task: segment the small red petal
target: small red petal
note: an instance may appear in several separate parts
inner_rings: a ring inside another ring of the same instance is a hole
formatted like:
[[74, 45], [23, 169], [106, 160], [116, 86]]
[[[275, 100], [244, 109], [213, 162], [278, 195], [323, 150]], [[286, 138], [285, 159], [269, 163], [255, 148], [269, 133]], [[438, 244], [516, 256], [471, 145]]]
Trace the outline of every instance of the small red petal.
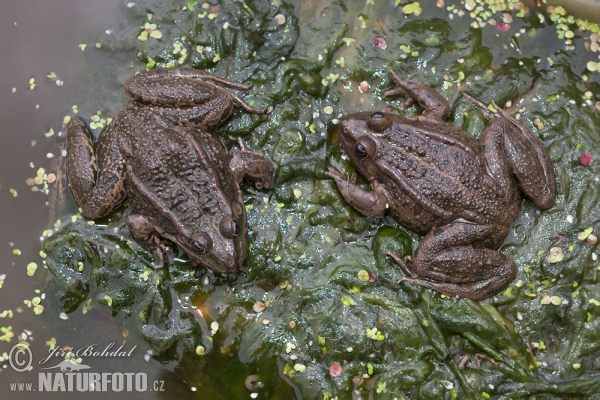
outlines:
[[588, 153], [583, 153], [580, 157], [580, 161], [582, 165], [591, 166], [593, 163], [594, 158], [592, 154]]
[[330, 366], [329, 372], [331, 377], [336, 377], [342, 374], [342, 367], [340, 363], [338, 362], [333, 362]]
[[499, 22], [497, 25], [498, 29], [502, 32], [506, 32], [510, 29], [510, 25], [504, 22]]
[[373, 282], [377, 279], [376, 278], [375, 274], [371, 273], [369, 273], [369, 282]]
[[378, 48], [386, 49], [387, 48], [387, 44], [384, 38], [380, 37], [378, 37], [374, 39], [374, 46]]

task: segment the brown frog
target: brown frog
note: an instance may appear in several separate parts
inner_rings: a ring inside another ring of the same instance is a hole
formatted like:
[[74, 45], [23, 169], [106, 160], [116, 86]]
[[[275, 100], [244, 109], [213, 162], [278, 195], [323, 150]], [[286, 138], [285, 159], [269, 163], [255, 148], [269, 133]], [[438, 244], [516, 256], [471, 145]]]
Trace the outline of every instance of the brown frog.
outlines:
[[334, 179], [342, 195], [354, 208], [369, 217], [382, 217], [387, 210], [402, 225], [425, 236], [413, 256], [403, 260], [392, 252], [387, 252], [406, 274], [399, 281], [410, 281], [449, 295], [480, 300], [496, 294], [515, 278], [517, 269], [513, 260], [495, 250], [503, 241], [520, 210], [522, 193], [541, 209], [549, 209], [555, 203], [556, 187], [554, 170], [547, 151], [537, 136], [494, 104], [496, 112], [465, 94], [484, 114], [490, 122], [477, 140], [444, 120], [451, 111], [447, 100], [432, 89], [420, 83], [403, 80], [391, 72], [400, 87], [387, 91], [383, 96], [398, 94], [408, 97], [406, 104], [416, 100], [424, 111], [420, 117], [407, 117], [379, 112], [361, 112], [343, 117], [338, 124], [339, 141], [351, 161], [372, 186], [372, 191], [364, 190], [332, 167], [327, 174]]
[[226, 89], [248, 90], [253, 86], [229, 81], [199, 70], [181, 68], [177, 69], [159, 69], [134, 75], [125, 82], [125, 90], [134, 99], [120, 110], [94, 147], [91, 135], [82, 119], [74, 118], [67, 124], [67, 175], [72, 193], [85, 218], [97, 219], [107, 216], [120, 207], [128, 197], [134, 211], [127, 217], [127, 224], [136, 241], [154, 253], [156, 260], [154, 267], [164, 266], [164, 251], [170, 252], [164, 238], [177, 244], [199, 264], [216, 272], [225, 273], [235, 272], [242, 264], [247, 252], [247, 232], [246, 213], [239, 184], [245, 177], [254, 182], [257, 188], [272, 189], [273, 165], [264, 155], [243, 149], [230, 155], [219, 138], [209, 133], [227, 118], [236, 106], [257, 115], [266, 111], [254, 108]]

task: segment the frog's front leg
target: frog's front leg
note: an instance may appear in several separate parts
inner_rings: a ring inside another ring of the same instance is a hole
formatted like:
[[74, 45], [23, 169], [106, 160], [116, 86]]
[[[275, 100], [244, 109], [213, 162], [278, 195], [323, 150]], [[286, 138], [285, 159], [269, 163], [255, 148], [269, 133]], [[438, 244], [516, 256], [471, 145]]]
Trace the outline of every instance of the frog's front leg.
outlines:
[[127, 218], [127, 224], [136, 242], [153, 253], [156, 259], [152, 266], [155, 268], [162, 268], [164, 265], [164, 252], [171, 256], [172, 250], [163, 239], [160, 233], [155, 226], [145, 216], [138, 214], [130, 214]]
[[73, 118], [66, 124], [67, 138], [67, 145], [66, 168], [67, 176], [72, 193], [84, 216], [90, 219], [97, 219], [107, 216], [119, 208], [127, 197], [124, 186], [125, 174], [125, 162], [118, 148], [117, 137], [118, 121], [114, 121], [102, 135], [94, 151], [91, 135], [85, 123], [80, 118]]
[[404, 108], [416, 100], [423, 110], [422, 117], [434, 120], [442, 121], [450, 114], [450, 107], [447, 100], [433, 89], [419, 82], [407, 81], [401, 79], [394, 71], [390, 70], [392, 75], [398, 84], [398, 88], [383, 92], [383, 97], [395, 95], [401, 95], [407, 97], [407, 101], [403, 104]]
[[240, 139], [241, 150], [233, 152], [230, 162], [230, 168], [238, 185], [245, 179], [252, 181], [257, 189], [266, 189], [268, 190], [273, 188], [273, 182], [274, 168], [272, 162], [263, 154], [247, 150]]
[[351, 206], [364, 215], [368, 217], [379, 218], [383, 217], [387, 209], [389, 208], [387, 199], [376, 184], [373, 191], [368, 191], [355, 184], [356, 174], [349, 180], [332, 166], [324, 173], [333, 178], [342, 196]]
[[469, 298], [475, 300], [482, 300], [494, 295], [504, 288], [515, 278], [517, 270], [516, 265], [510, 258], [490, 248], [501, 242], [506, 234], [506, 229], [500, 229], [496, 226], [480, 225], [465, 223], [453, 223], [443, 227], [433, 229], [421, 242], [413, 258], [411, 263], [405, 262], [392, 253], [390, 254], [401, 267], [406, 275], [399, 281], [410, 281], [448, 295]]

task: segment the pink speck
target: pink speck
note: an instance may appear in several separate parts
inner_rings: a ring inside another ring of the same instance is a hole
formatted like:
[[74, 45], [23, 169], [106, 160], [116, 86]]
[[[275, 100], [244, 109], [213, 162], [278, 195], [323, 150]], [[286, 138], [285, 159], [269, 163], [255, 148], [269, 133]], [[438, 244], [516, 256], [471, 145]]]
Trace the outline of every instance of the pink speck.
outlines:
[[360, 93], [365, 93], [369, 90], [369, 86], [368, 82], [364, 81], [360, 83], [358, 88]]
[[589, 153], [583, 153], [580, 157], [580, 161], [582, 165], [589, 166], [591, 166], [593, 163], [593, 159], [594, 161], [593, 155]]
[[384, 38], [380, 37], [378, 37], [374, 39], [374, 46], [385, 50], [387, 48], [387, 44]]
[[374, 273], [370, 272], [369, 275], [369, 282], [374, 282], [376, 279], [376, 277]]
[[330, 365], [329, 374], [330, 372], [330, 376], [335, 377], [340, 376], [342, 372], [342, 367], [340, 363], [338, 362], [334, 362]]
[[387, 107], [385, 112], [390, 113], [392, 112], [392, 109], [389, 107]]
[[498, 29], [502, 32], [507, 32], [510, 28], [510, 24], [508, 24], [504, 22], [499, 22], [497, 25]]

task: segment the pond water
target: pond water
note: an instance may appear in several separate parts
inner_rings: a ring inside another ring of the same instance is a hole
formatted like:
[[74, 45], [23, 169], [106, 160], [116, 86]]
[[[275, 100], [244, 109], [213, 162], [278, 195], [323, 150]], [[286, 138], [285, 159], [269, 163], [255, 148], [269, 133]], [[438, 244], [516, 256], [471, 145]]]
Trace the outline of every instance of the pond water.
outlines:
[[[598, 72], [589, 28], [577, 32], [575, 20], [565, 20], [563, 34], [574, 35], [572, 50], [556, 32], [561, 12], [538, 17], [539, 8], [521, 18], [516, 11], [485, 16], [486, 27], [473, 27], [469, 9], [457, 2], [420, 1], [420, 7], [410, 1], [248, 1], [195, 2], [50, 0], [41, 9], [33, 2], [4, 3], [0, 9], [0, 49], [3, 59], [0, 99], [4, 145], [0, 147], [0, 282], [0, 356], [21, 340], [30, 344], [34, 370], [17, 374], [7, 360], [0, 362], [0, 398], [76, 398], [82, 393], [12, 393], [10, 383], [38, 383], [38, 373], [65, 358], [60, 356], [41, 364], [53, 344], [79, 349], [94, 345], [99, 352], [112, 344], [131, 354], [120, 357], [81, 356], [92, 372], [146, 372], [152, 391], [109, 394], [117, 398], [320, 398], [474, 398], [591, 396], [599, 391], [600, 360], [600, 293], [596, 244], [577, 237], [599, 223], [597, 165], [581, 165], [580, 154], [599, 155]], [[388, 249], [406, 257], [417, 247], [420, 237], [399, 226], [391, 217], [369, 220], [348, 206], [324, 171], [331, 164], [349, 175], [354, 171], [336, 140], [336, 119], [351, 112], [390, 109], [413, 116], [421, 111], [414, 105], [399, 111], [403, 98], [380, 99], [383, 90], [396, 87], [387, 70], [427, 83], [448, 98], [453, 109], [448, 121], [476, 136], [487, 122], [459, 93], [463, 90], [484, 102], [505, 105], [544, 141], [557, 168], [558, 204], [544, 213], [526, 201], [501, 251], [516, 260], [520, 272], [507, 290], [481, 303], [445, 297], [412, 284], [396, 284], [402, 272], [384, 256]], [[256, 84], [244, 97], [258, 107], [272, 107], [272, 113], [263, 117], [237, 112], [216, 132], [231, 149], [241, 136], [250, 148], [263, 151], [277, 164], [276, 189], [266, 192], [243, 186], [252, 246], [240, 274], [223, 276], [191, 267], [184, 254], [169, 268], [151, 269], [152, 256], [134, 242], [122, 220], [129, 207], [92, 225], [80, 217], [63, 177], [63, 117], [76, 115], [97, 123], [95, 136], [128, 100], [121, 87], [126, 78], [143, 69], [175, 65], [194, 66], [236, 81]], [[565, 252], [564, 261], [547, 260], [552, 247]], [[245, 380], [254, 374], [260, 383], [252, 391], [246, 388]], [[344, 369], [338, 377], [329, 373], [336, 362]]]
[[[48, 307], [41, 316], [36, 314], [22, 302], [45, 293], [43, 276], [32, 278], [26, 274], [26, 267], [31, 261], [40, 264], [41, 236], [43, 231], [52, 226], [61, 215], [76, 212], [76, 206], [70, 195], [59, 202], [51, 195], [32, 191], [26, 180], [36, 177], [39, 167], [57, 174], [63, 145], [59, 136], [63, 117], [73, 113], [71, 106], [84, 100], [94, 103], [109, 92], [113, 93], [96, 104], [104, 109], [114, 111], [125, 101], [120, 85], [109, 78], [116, 65], [122, 65], [124, 58], [107, 56], [110, 52], [94, 46], [99, 42], [110, 45], [111, 36], [122, 37], [137, 29], [130, 9], [122, 1], [107, 1], [49, 0], [42, 5], [34, 2], [6, 2], [0, 8], [0, 48], [3, 55], [3, 78], [0, 82], [0, 115], [3, 122], [2, 137], [5, 144], [0, 147], [1, 170], [0, 179], [0, 256], [2, 260], [0, 275], [6, 275], [0, 294], [0, 309], [13, 311], [13, 318], [2, 319], [2, 327], [11, 326], [15, 336], [9, 345], [4, 341], [0, 353], [7, 352], [23, 332], [32, 332], [28, 339], [34, 356], [34, 370], [55, 365], [61, 360], [49, 360], [44, 366], [35, 364], [49, 355], [47, 342], [54, 338], [59, 346], [79, 347], [93, 345], [103, 349], [112, 342], [116, 342], [115, 351], [125, 340], [128, 327], [114, 323], [109, 314], [92, 312], [89, 318], [59, 319], [60, 309]], [[146, 372], [150, 381], [158, 380], [165, 381], [163, 388], [174, 398], [190, 391], [172, 376], [173, 367], [156, 362], [145, 362], [144, 356], [149, 347], [138, 335], [127, 336], [125, 348], [129, 350], [137, 346], [131, 357], [97, 359], [93, 366], [95, 371]], [[37, 374], [14, 373], [5, 361], [0, 377], [0, 398], [73, 398], [82, 394], [54, 393], [11, 393], [9, 382], [37, 382]], [[46, 77], [55, 70], [61, 85]], [[143, 393], [144, 397], [164, 398], [162, 393]], [[35, 78], [35, 88], [30, 90], [30, 78]], [[54, 129], [54, 137], [45, 137], [50, 129]], [[83, 52], [80, 48], [80, 43], [88, 45]]]

